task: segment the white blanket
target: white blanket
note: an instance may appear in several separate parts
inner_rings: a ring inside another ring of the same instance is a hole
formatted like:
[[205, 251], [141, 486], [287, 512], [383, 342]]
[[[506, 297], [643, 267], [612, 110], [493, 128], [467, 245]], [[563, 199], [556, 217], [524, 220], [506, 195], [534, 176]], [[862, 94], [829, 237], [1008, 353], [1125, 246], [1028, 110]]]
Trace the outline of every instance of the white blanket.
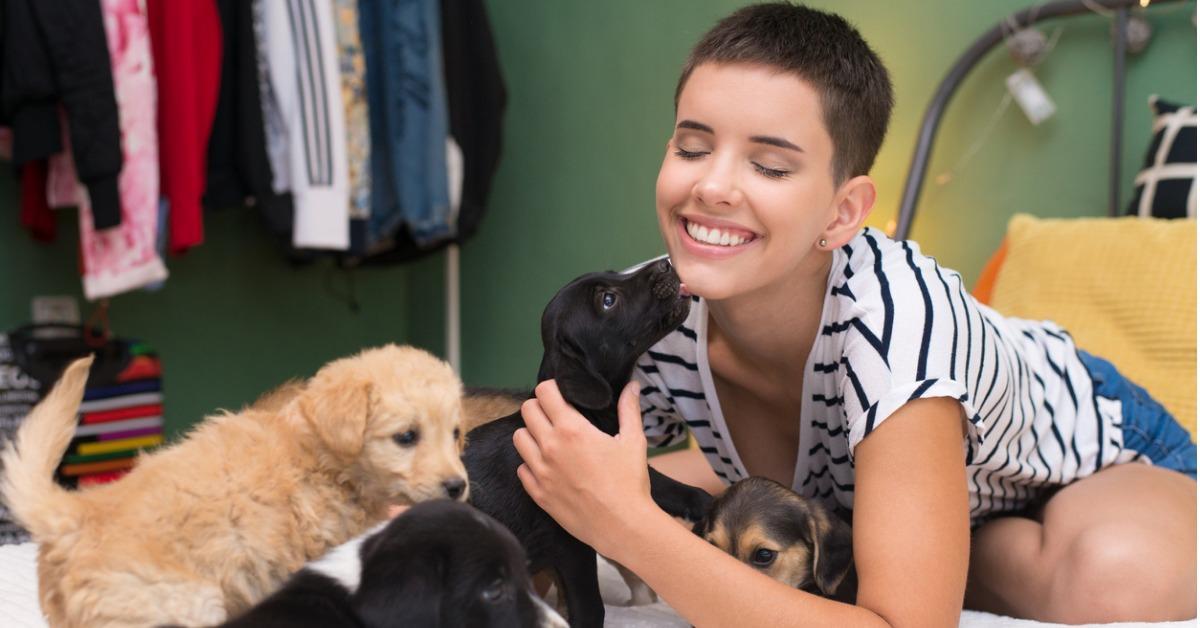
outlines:
[[[0, 546], [0, 626], [7, 628], [47, 628], [38, 606], [36, 578], [36, 545], [28, 544]], [[601, 591], [606, 603], [606, 626], [637, 628], [663, 628], [686, 627], [691, 626], [662, 601], [653, 604], [633, 607], [622, 606], [629, 596], [627, 587], [614, 568], [607, 562], [601, 560], [600, 571]], [[961, 628], [1053, 628], [1061, 625], [1021, 620], [965, 610], [959, 623]], [[1104, 624], [1105, 628], [1182, 628], [1196, 625], [1194, 621], [1189, 622]]]

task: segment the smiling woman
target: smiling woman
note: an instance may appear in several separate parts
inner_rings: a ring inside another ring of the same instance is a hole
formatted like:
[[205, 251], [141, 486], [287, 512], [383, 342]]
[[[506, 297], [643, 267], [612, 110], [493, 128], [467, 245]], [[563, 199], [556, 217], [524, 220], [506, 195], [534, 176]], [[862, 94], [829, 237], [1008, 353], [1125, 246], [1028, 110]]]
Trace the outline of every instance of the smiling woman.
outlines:
[[[1130, 384], [1101, 362], [1078, 351], [1070, 335], [1053, 322], [1006, 318], [974, 301], [957, 272], [941, 266], [916, 245], [862, 226], [876, 201], [876, 184], [868, 174], [887, 127], [893, 100], [889, 74], [858, 32], [838, 16], [784, 3], [747, 6], [721, 21], [694, 48], [679, 82], [674, 126], [655, 186], [658, 224], [673, 266], [696, 300], [686, 321], [643, 354], [633, 375], [641, 387], [640, 414], [623, 407], [617, 441], [639, 440], [629, 427], [638, 420], [655, 445], [669, 444], [690, 430], [700, 447], [683, 454], [703, 459], [726, 483], [757, 475], [772, 479], [809, 499], [853, 510], [853, 551], [860, 585], [852, 605], [782, 585], [687, 533], [647, 498], [640, 449], [609, 445], [544, 383], [523, 410], [533, 440], [518, 448], [528, 467], [521, 477], [532, 498], [572, 534], [635, 572], [695, 625], [777, 625], [803, 615], [815, 624], [956, 626], [972, 569], [971, 605], [1012, 616], [1073, 622], [1184, 618], [1195, 615], [1195, 449], [1177, 424], [1146, 405], [1121, 405]], [[1135, 589], [1095, 574], [1125, 572], [1146, 562], [1162, 567]], [[1148, 421], [1162, 428], [1152, 446], [1125, 433]], [[1135, 500], [1155, 515], [1135, 517], [1119, 506]], [[1088, 501], [1114, 505], [1088, 509]]]

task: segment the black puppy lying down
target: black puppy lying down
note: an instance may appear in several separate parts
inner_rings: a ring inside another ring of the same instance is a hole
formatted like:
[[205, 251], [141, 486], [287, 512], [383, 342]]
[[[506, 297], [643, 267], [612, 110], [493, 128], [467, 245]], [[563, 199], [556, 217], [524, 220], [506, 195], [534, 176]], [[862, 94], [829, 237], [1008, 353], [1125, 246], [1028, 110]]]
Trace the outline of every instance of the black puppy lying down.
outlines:
[[512, 534], [492, 518], [460, 502], [437, 500], [417, 504], [396, 518], [339, 547], [295, 574], [284, 587], [244, 614], [222, 625], [226, 628], [454, 627], [565, 628], [567, 623], [534, 593], [526, 568], [525, 554]]
[[775, 481], [761, 477], [750, 477], [733, 484], [713, 502], [709, 513], [694, 531], [718, 548], [771, 577], [793, 587], [854, 604], [857, 585], [853, 562], [851, 528], [834, 511], [818, 501], [805, 498]]
[[[541, 320], [544, 353], [537, 380], [555, 379], [564, 398], [603, 432], [614, 436], [618, 432], [617, 395], [630, 378], [637, 358], [685, 320], [692, 300], [682, 295], [680, 283], [669, 263], [664, 260], [644, 267], [633, 274], [595, 273], [582, 276], [561, 289], [546, 307]], [[529, 554], [531, 573], [552, 569], [572, 627], [598, 627], [603, 624], [604, 608], [598, 585], [596, 552], [567, 533], [526, 494], [515, 471], [522, 462], [512, 443], [513, 432], [525, 425], [519, 411], [470, 431], [463, 457], [471, 484], [470, 502], [510, 527]], [[651, 492], [657, 504], [670, 514], [696, 522], [706, 510], [712, 498], [703, 490], [678, 483], [650, 468]]]

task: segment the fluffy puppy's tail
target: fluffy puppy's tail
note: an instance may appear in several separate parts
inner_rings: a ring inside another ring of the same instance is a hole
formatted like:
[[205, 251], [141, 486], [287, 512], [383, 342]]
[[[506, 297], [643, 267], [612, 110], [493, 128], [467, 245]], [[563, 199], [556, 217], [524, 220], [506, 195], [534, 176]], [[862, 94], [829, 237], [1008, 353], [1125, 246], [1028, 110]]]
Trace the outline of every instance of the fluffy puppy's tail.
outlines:
[[34, 407], [22, 423], [14, 439], [6, 445], [0, 456], [0, 496], [16, 520], [38, 540], [60, 536], [71, 531], [79, 522], [77, 501], [72, 494], [54, 481], [53, 474], [74, 435], [77, 417], [93, 356], [89, 356], [72, 362], [46, 397]]

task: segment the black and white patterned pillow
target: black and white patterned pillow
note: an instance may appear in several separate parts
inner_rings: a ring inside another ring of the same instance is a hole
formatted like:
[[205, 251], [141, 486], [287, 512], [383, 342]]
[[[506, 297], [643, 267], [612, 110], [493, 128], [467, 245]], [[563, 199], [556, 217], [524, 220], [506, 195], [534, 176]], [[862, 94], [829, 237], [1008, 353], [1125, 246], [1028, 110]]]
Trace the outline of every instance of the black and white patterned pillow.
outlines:
[[1151, 95], [1149, 102], [1153, 115], [1152, 137], [1142, 169], [1135, 178], [1134, 196], [1127, 209], [1127, 215], [1146, 217], [1171, 218], [1196, 217], [1197, 138], [1196, 133], [1197, 116], [1195, 107], [1179, 105], [1162, 100], [1156, 95]]

